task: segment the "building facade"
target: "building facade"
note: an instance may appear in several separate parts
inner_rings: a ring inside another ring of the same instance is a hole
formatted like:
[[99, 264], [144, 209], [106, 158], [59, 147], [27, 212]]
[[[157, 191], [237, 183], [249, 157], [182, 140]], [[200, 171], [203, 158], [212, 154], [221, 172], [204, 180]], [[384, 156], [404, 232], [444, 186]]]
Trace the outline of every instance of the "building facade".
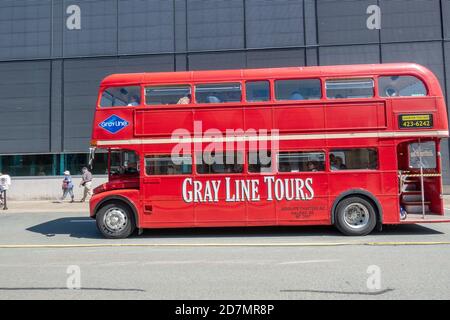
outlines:
[[[67, 169], [76, 174], [87, 161], [94, 107], [99, 83], [107, 74], [125, 72], [141, 72], [323, 65], [398, 62], [414, 62], [427, 66], [437, 75], [447, 96], [450, 88], [450, 0], [1, 0], [0, 5], [0, 169], [16, 177], [57, 176]], [[450, 185], [449, 162], [449, 142], [444, 140], [442, 151], [445, 183]], [[105, 169], [104, 157], [100, 156], [94, 172], [101, 175]]]

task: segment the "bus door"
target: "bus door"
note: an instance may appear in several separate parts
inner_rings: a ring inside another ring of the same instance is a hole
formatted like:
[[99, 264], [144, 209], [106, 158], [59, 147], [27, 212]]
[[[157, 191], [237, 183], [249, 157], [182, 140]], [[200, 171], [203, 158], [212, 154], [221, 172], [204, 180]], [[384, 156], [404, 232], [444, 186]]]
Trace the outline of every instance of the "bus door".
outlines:
[[270, 188], [272, 191], [271, 198], [276, 199], [277, 210], [277, 218], [279, 224], [311, 224], [330, 221], [330, 216], [328, 208], [328, 176], [325, 171], [326, 165], [324, 151], [280, 151], [277, 156], [278, 174]]
[[183, 199], [183, 185], [186, 180], [192, 180], [192, 160], [191, 155], [177, 156], [173, 156], [169, 154], [146, 154], [144, 158], [145, 173], [142, 176], [142, 189], [143, 219], [150, 227], [159, 225], [170, 227], [173, 223], [173, 226], [193, 226], [194, 221], [193, 208], [193, 204], [188, 202]]
[[400, 193], [400, 203], [403, 209], [407, 213], [400, 217], [407, 220], [407, 216], [412, 217], [422, 216], [435, 214], [444, 215], [444, 208], [443, 201], [441, 196], [442, 192], [441, 167], [440, 160], [440, 147], [439, 140], [416, 140], [402, 143], [398, 145], [398, 161]]

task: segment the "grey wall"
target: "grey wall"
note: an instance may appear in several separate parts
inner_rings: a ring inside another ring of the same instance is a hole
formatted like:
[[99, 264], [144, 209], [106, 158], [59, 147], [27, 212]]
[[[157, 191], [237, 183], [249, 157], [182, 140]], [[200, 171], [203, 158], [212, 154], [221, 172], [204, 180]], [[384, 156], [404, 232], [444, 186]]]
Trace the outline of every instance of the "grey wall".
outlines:
[[49, 61], [41, 61], [35, 62], [25, 61], [27, 62], [0, 63], [0, 95], [1, 99], [0, 114], [0, 151], [11, 153], [32, 152], [41, 152], [49, 149], [50, 115], [50, 79], [51, 69]]
[[[106, 75], [117, 72], [167, 71], [367, 63], [406, 61], [421, 63], [435, 72], [448, 95], [450, 90], [450, 0], [173, 0], [1, 0], [0, 5], [0, 94], [3, 103], [0, 109], [0, 119], [6, 124], [0, 127], [0, 154], [64, 152], [85, 152], [88, 147], [94, 105], [99, 82]], [[374, 3], [382, 9], [382, 30], [368, 30], [366, 8]], [[66, 29], [67, 7], [75, 4], [81, 8], [81, 30]], [[448, 142], [443, 143], [445, 170], [449, 169]], [[450, 176], [446, 173], [446, 181], [450, 183]]]

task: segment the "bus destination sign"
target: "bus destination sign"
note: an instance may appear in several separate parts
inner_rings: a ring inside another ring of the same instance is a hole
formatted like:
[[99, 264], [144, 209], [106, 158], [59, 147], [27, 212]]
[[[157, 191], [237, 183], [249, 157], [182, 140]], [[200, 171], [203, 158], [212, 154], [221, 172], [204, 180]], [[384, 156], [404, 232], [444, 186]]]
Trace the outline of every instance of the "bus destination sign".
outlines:
[[433, 115], [431, 114], [401, 114], [403, 115], [399, 115], [399, 126], [401, 129], [420, 128], [432, 128], [433, 126]]

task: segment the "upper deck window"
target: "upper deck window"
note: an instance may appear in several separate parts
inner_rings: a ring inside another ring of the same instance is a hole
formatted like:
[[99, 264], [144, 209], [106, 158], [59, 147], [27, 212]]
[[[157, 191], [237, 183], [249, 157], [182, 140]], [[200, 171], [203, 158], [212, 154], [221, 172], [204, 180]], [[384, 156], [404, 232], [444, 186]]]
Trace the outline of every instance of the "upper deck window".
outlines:
[[327, 98], [331, 99], [352, 98], [369, 98], [374, 96], [374, 83], [373, 79], [338, 79], [334, 80], [327, 80], [326, 83]]
[[380, 96], [385, 97], [396, 97], [419, 96], [427, 96], [427, 90], [423, 82], [419, 79], [413, 76], [383, 76], [379, 78], [379, 88]]
[[268, 101], [270, 98], [270, 85], [268, 81], [249, 81], [247, 82], [246, 83], [246, 100], [249, 102], [257, 102]]
[[140, 95], [140, 86], [129, 86], [127, 87], [110, 87], [104, 90], [100, 102], [100, 106], [103, 107], [129, 106], [135, 106], [140, 105], [141, 100]]
[[219, 84], [204, 84], [196, 85], [195, 90], [196, 99], [198, 103], [218, 103], [237, 102], [241, 101], [241, 83], [221, 83]]
[[146, 105], [164, 105], [183, 104], [187, 104], [191, 103], [191, 87], [188, 85], [178, 85], [174, 86], [156, 86], [146, 87], [145, 89]]
[[313, 100], [321, 98], [321, 84], [319, 79], [296, 79], [294, 80], [279, 80], [275, 81], [275, 90], [276, 100]]

